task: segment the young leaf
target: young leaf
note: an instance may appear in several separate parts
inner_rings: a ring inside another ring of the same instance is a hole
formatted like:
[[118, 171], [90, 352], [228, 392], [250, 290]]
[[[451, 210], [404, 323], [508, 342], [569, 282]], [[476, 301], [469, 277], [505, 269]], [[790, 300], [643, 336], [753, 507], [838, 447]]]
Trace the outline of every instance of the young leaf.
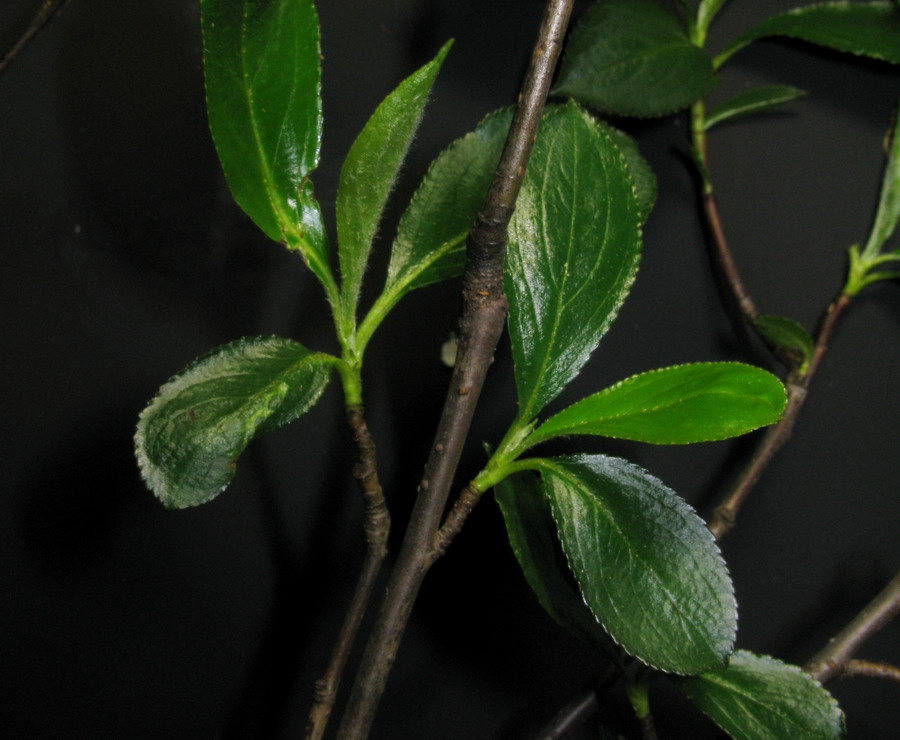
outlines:
[[574, 103], [546, 111], [510, 228], [505, 288], [510, 302], [509, 325], [521, 417], [530, 418], [558, 394], [580, 370], [608, 328], [634, 280], [640, 253], [639, 210], [626, 160], [605, 129]]
[[786, 85], [776, 85], [774, 86], [764, 86], [751, 89], [737, 95], [721, 104], [708, 113], [705, 126], [707, 130], [720, 123], [729, 120], [769, 110], [802, 96], [807, 95], [805, 91]]
[[875, 255], [893, 234], [900, 222], [900, 110], [896, 110], [895, 115], [894, 126], [888, 139], [888, 156], [884, 171], [877, 209], [871, 232], [866, 245], [865, 252], [870, 255]]
[[564, 551], [588, 606], [617, 643], [641, 661], [665, 671], [692, 675], [722, 666], [731, 651], [736, 631], [736, 609], [731, 581], [712, 535], [690, 506], [652, 475], [627, 461], [611, 457], [585, 455], [534, 461], [539, 469]]
[[843, 715], [835, 700], [817, 681], [797, 667], [786, 664], [767, 656], [755, 655], [746, 651], [737, 651], [731, 656], [728, 666], [677, 682], [683, 693], [735, 740], [769, 740], [773, 738], [802, 738], [812, 740], [836, 740], [845, 736]]
[[705, 95], [715, 84], [711, 60], [703, 50], [692, 43], [685, 27], [679, 18], [654, 0], [606, 0], [590, 7], [570, 36], [554, 93], [572, 97], [601, 111], [619, 115], [646, 117], [665, 115], [687, 107]]
[[800, 360], [801, 371], [805, 369], [811, 359], [814, 352], [814, 340], [807, 330], [800, 324], [790, 318], [772, 315], [761, 315], [754, 320], [754, 326], [761, 336], [776, 347], [795, 354]]
[[167, 508], [183, 508], [204, 503], [219, 494], [233, 478], [238, 456], [253, 438], [287, 424], [307, 411], [318, 398], [328, 383], [333, 357], [310, 351], [293, 341], [276, 337], [243, 339], [223, 345], [198, 359], [164, 385], [140, 416], [135, 437], [139, 466], [145, 482]]
[[618, 658], [618, 652], [603, 628], [585, 604], [561, 549], [549, 505], [536, 476], [531, 473], [523, 472], [508, 477], [495, 487], [495, 497], [503, 515], [510, 543], [524, 575], [541, 605], [556, 622], [577, 636], [597, 646], [613, 659]]
[[207, 106], [211, 132], [230, 188], [237, 203], [268, 236], [300, 251], [314, 273], [326, 284], [333, 281], [328, 264], [328, 254], [322, 239], [307, 239], [306, 231], [317, 227], [308, 220], [318, 212], [306, 179], [318, 163], [322, 131], [318, 19], [311, 0], [201, 0]]
[[352, 146], [341, 169], [336, 202], [336, 214], [340, 267], [343, 279], [342, 298], [345, 314], [351, 317], [355, 312], [363, 276], [371, 247], [386, 201], [419, 123], [431, 88], [452, 43], [448, 41], [432, 61], [406, 79], [382, 101]]
[[894, 64], [900, 64], [900, 13], [895, 5], [887, 0], [859, 3], [840, 0], [796, 8], [771, 18], [752, 28], [740, 36], [714, 60], [717, 69], [739, 50], [756, 40], [772, 36], [784, 36], [804, 41], [839, 51], [882, 60]]
[[888, 143], [888, 157], [884, 172], [876, 215], [865, 248], [861, 251], [856, 244], [849, 248], [849, 262], [848, 277], [843, 291], [850, 295], [856, 295], [866, 285], [882, 280], [896, 279], [899, 273], [895, 270], [883, 271], [874, 271], [878, 266], [900, 260], [900, 250], [889, 252], [881, 252], [883, 246], [893, 234], [900, 221], [900, 116], [896, 116]]
[[393, 246], [384, 293], [395, 297], [394, 302], [411, 290], [462, 274], [465, 260], [465, 240], [491, 183], [512, 118], [512, 109], [506, 109], [490, 115], [479, 124], [474, 131], [457, 140], [434, 160], [401, 219]]
[[731, 361], [674, 366], [635, 375], [578, 402], [552, 417], [534, 431], [529, 440], [529, 445], [557, 436], [588, 434], [660, 444], [688, 444], [734, 437], [778, 421], [784, 409], [786, 397], [784, 386], [775, 376], [759, 368]]

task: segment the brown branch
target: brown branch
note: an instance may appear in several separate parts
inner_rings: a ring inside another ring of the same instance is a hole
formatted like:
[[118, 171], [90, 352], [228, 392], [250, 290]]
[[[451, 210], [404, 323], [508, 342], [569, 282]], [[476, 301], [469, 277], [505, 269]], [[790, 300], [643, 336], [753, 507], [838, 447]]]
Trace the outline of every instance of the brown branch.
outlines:
[[748, 324], [752, 327], [759, 314], [754, 302], [742, 279], [724, 233], [718, 209], [716, 198], [710, 187], [709, 191], [703, 194], [703, 206], [711, 236], [717, 262], [733, 296], [741, 312]]
[[334, 704], [344, 669], [388, 549], [387, 545], [390, 528], [390, 517], [378, 478], [375, 443], [367, 426], [362, 405], [352, 405], [347, 408], [346, 418], [353, 434], [357, 449], [357, 459], [352, 471], [364, 498], [364, 527], [367, 543], [367, 550], [354, 593], [346, 613], [325, 674], [315, 685], [314, 700], [307, 722], [305, 737], [309, 740], [320, 740], [323, 736]]
[[830, 639], [825, 647], [812, 657], [805, 667], [806, 671], [823, 683], [833, 678], [844, 675], [851, 660], [862, 644], [883, 627], [900, 612], [900, 572], [898, 572], [882, 591], [871, 600], [848, 625], [834, 637]]
[[900, 667], [885, 663], [854, 659], [849, 661], [840, 677], [865, 677], [880, 678], [900, 682]]
[[788, 396], [787, 403], [783, 417], [779, 422], [766, 430], [762, 441], [747, 466], [743, 471], [735, 485], [714, 510], [708, 522], [708, 527], [716, 539], [720, 539], [732, 529], [735, 524], [738, 511], [755, 486], [764, 471], [771, 462], [777, 452], [789, 439], [797, 417], [806, 397], [806, 389], [797, 383], [789, 382], [786, 385]]
[[55, 16], [70, 0], [44, 0], [41, 6], [24, 33], [0, 61], [0, 74], [4, 71], [18, 55], [33, 39]]
[[471, 485], [467, 485], [454, 503], [441, 526], [435, 536], [432, 548], [432, 559], [436, 560], [443, 555], [450, 543], [460, 531], [468, 516], [480, 500], [482, 493]]
[[536, 740], [561, 740], [580, 727], [589, 719], [599, 711], [600, 704], [599, 697], [607, 693], [619, 677], [619, 673], [613, 665], [609, 665], [604, 673], [600, 676], [587, 688], [572, 698], [533, 739]]
[[368, 733], [414, 602], [427, 571], [435, 558], [435, 539], [476, 404], [505, 321], [507, 304], [503, 289], [503, 267], [508, 227], [528, 162], [571, 11], [572, 0], [548, 0], [539, 35], [501, 160], [487, 197], [467, 240], [467, 262], [463, 280], [463, 306], [459, 330], [460, 346], [449, 389], [409, 525], [378, 616], [364, 654], [339, 733], [341, 740], [362, 740]]
[[735, 485], [715, 509], [707, 524], [716, 538], [720, 539], [734, 526], [738, 511], [775, 455], [788, 440], [807, 395], [807, 389], [827, 350], [839, 319], [851, 302], [851, 296], [842, 293], [828, 309], [822, 322], [808, 367], [801, 373], [799, 368], [791, 369], [786, 382], [788, 400], [782, 419], [767, 430], [759, 447]]
[[652, 714], [648, 714], [643, 717], [639, 718], [639, 722], [643, 740], [658, 740], [658, 736], [655, 727]]

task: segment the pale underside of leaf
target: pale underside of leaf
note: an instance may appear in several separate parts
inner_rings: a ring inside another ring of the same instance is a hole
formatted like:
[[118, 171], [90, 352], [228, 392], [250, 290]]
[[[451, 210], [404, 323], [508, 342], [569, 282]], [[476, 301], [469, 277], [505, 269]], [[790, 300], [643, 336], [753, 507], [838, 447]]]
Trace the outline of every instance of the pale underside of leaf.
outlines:
[[148, 486], [168, 508], [182, 508], [206, 502], [220, 493], [233, 478], [238, 456], [254, 437], [282, 426], [297, 418], [315, 403], [327, 384], [334, 358], [307, 350], [296, 342], [275, 337], [240, 340], [224, 345], [201, 357], [164, 385], [140, 416], [135, 439], [140, 470]]

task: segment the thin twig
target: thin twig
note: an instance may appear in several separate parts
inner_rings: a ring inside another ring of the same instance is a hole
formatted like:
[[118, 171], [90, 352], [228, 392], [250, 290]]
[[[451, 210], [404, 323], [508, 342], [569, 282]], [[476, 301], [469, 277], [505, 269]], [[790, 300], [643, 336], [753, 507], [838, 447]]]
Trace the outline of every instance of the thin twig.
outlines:
[[855, 659], [849, 661], [841, 675], [843, 677], [865, 677], [880, 678], [900, 682], [900, 667], [885, 663]]
[[794, 353], [772, 344], [757, 331], [756, 322], [759, 312], [749, 291], [743, 281], [723, 229], [713, 186], [709, 173], [704, 109], [702, 103], [696, 103], [692, 110], [692, 130], [693, 142], [703, 183], [702, 201], [714, 254], [733, 298], [746, 322], [766, 344], [774, 356], [788, 368], [788, 375], [785, 383], [788, 395], [785, 411], [781, 420], [767, 430], [758, 449], [732, 489], [717, 506], [709, 520], [709, 528], [717, 539], [723, 537], [735, 524], [738, 511], [775, 455], [788, 440], [807, 396], [808, 387], [826, 352], [840, 317], [853, 298], [844, 292], [829, 306], [821, 322], [813, 353], [806, 368], [802, 367], [802, 360]]
[[348, 407], [346, 417], [357, 445], [357, 458], [353, 471], [363, 496], [364, 504], [364, 527], [367, 543], [367, 550], [354, 593], [346, 613], [325, 674], [315, 685], [314, 700], [307, 722], [306, 740], [320, 740], [323, 736], [334, 704], [344, 669], [388, 549], [387, 545], [390, 527], [390, 518], [378, 477], [375, 444], [367, 425], [362, 406], [353, 405]]
[[900, 572], [898, 572], [882, 591], [871, 600], [848, 625], [834, 637], [830, 639], [825, 647], [810, 659], [805, 667], [806, 671], [823, 683], [835, 677], [844, 675], [848, 665], [862, 644], [883, 627], [900, 612]]
[[0, 61], [0, 74], [4, 71], [18, 55], [32, 40], [55, 16], [70, 0], [44, 0], [41, 6], [24, 33]]
[[443, 555], [450, 543], [462, 527], [469, 515], [481, 498], [481, 491], [468, 484], [461, 492], [452, 506], [443, 523], [436, 534], [432, 548], [432, 556], [435, 560]]
[[767, 430], [759, 447], [735, 485], [715, 509], [707, 524], [716, 538], [720, 539], [734, 526], [738, 511], [775, 455], [788, 440], [807, 395], [807, 390], [812, 379], [826, 353], [840, 317], [850, 304], [852, 299], [849, 295], [842, 293], [829, 308], [822, 322], [808, 367], [801, 373], [798, 368], [791, 369], [786, 382], [788, 397], [786, 408], [781, 420]]
[[652, 714], [647, 714], [639, 719], [643, 740], [656, 740], [658, 739]]
[[724, 233], [714, 192], [711, 190], [703, 195], [703, 207], [712, 238], [716, 259], [732, 294], [746, 321], [752, 327], [759, 314], [754, 302], [742, 279]]
[[463, 307], [459, 330], [460, 346], [447, 397], [411, 519], [377, 619], [367, 645], [338, 735], [343, 740], [363, 740], [367, 735], [421, 583], [434, 559], [435, 537], [484, 380], [505, 322], [507, 303], [503, 290], [503, 268], [508, 226], [529, 159], [574, 0], [548, 0], [538, 39], [501, 160], [486, 200], [467, 239], [467, 262], [463, 280]]
[[580, 727], [599, 711], [600, 703], [599, 698], [607, 693], [619, 678], [619, 671], [610, 663], [604, 672], [586, 688], [577, 694], [563, 707], [556, 714], [532, 740], [562, 740], [575, 730]]
[[734, 527], [738, 511], [755, 486], [763, 472], [771, 462], [777, 452], [789, 439], [797, 417], [806, 397], [806, 389], [797, 383], [786, 383], [788, 398], [783, 417], [779, 422], [767, 429], [749, 464], [745, 468], [734, 486], [714, 510], [708, 521], [708, 527], [716, 539], [720, 539]]

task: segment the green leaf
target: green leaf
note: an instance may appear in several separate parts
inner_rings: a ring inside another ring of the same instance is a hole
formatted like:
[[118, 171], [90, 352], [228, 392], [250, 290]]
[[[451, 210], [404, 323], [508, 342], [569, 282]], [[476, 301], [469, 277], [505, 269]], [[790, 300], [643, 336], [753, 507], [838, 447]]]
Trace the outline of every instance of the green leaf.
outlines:
[[137, 458], [144, 481], [167, 508], [183, 508], [204, 503], [219, 494], [233, 478], [238, 456], [254, 437], [282, 426], [299, 417], [313, 405], [327, 385], [334, 357], [310, 351], [293, 341], [276, 337], [242, 339], [219, 347], [197, 360], [165, 384], [140, 416], [135, 437]]
[[692, 43], [687, 31], [679, 18], [654, 0], [609, 0], [592, 5], [574, 29], [569, 40], [554, 93], [572, 97], [598, 110], [619, 115], [647, 117], [665, 115], [687, 107], [708, 93], [715, 83], [711, 60], [703, 50]]
[[551, 418], [534, 431], [528, 441], [529, 445], [557, 436], [588, 434], [660, 444], [687, 444], [731, 438], [778, 421], [784, 409], [786, 398], [784, 386], [775, 376], [759, 368], [739, 363], [717, 362], [674, 366], [632, 376], [569, 407]]
[[893, 234], [900, 220], [900, 108], [895, 113], [894, 127], [888, 139], [888, 156], [884, 171], [878, 205], [871, 232], [864, 251], [868, 255], [873, 255], [878, 252]]
[[532, 461], [539, 469], [564, 551], [588, 606], [617, 643], [638, 659], [661, 670], [692, 675], [722, 666], [732, 649], [736, 628], [736, 609], [730, 577], [711, 534], [690, 506], [651, 474], [627, 461], [611, 457], [585, 455]]
[[848, 276], [843, 291], [849, 295], [855, 295], [866, 285], [883, 280], [895, 279], [898, 274], [895, 270], [875, 272], [877, 267], [900, 259], [900, 251], [881, 253], [883, 246], [893, 234], [900, 220], [900, 115], [895, 115], [895, 121], [887, 143], [888, 157], [884, 172], [876, 215], [864, 250], [860, 251], [858, 245], [854, 245], [849, 248], [849, 261]]
[[735, 740], [770, 740], [774, 738], [803, 738], [807, 740], [836, 740], [845, 736], [843, 714], [832, 696], [813, 678], [796, 666], [785, 664], [771, 657], [755, 655], [746, 651], [737, 651], [730, 657], [729, 666], [679, 681], [678, 685], [683, 693]]
[[736, 52], [758, 39], [774, 36], [786, 36], [839, 51], [886, 61], [893, 64], [900, 64], [900, 15], [895, 4], [886, 0], [864, 3], [841, 1], [816, 4], [797, 8], [773, 17], [750, 29], [740, 36], [715, 59], [715, 67], [719, 67]]
[[503, 515], [511, 547], [526, 579], [542, 606], [556, 622], [577, 636], [596, 645], [614, 659], [618, 657], [618, 652], [605, 631], [585, 603], [562, 552], [549, 504], [542, 491], [538, 478], [528, 471], [505, 478], [495, 489], [495, 497]]
[[721, 104], [707, 114], [705, 126], [707, 130], [722, 122], [756, 113], [767, 111], [792, 100], [804, 96], [806, 92], [795, 87], [783, 85], [764, 86], [751, 89], [737, 95]]
[[422, 113], [433, 84], [452, 42], [447, 42], [432, 61], [407, 78], [382, 101], [352, 146], [341, 169], [336, 202], [336, 215], [340, 266], [343, 279], [342, 299], [346, 317], [354, 315], [361, 285], [369, 254], [387, 199], [422, 117]]
[[393, 246], [384, 293], [394, 296], [393, 303], [411, 290], [462, 274], [465, 261], [465, 239], [486, 196], [499, 160], [512, 118], [513, 110], [507, 109], [490, 115], [479, 124], [474, 131], [457, 140], [434, 160], [401, 219]]
[[639, 209], [639, 216], [641, 224], [645, 223], [655, 205], [657, 194], [657, 182], [655, 174], [649, 164], [640, 152], [636, 141], [629, 135], [599, 120], [600, 124], [613, 140], [624, 156], [635, 187], [635, 193]]
[[799, 359], [801, 372], [805, 371], [814, 352], [814, 340], [807, 330], [800, 324], [790, 318], [772, 315], [760, 315], [754, 321], [754, 327], [764, 339], [779, 349], [784, 350], [794, 355]]
[[510, 227], [505, 289], [510, 301], [509, 324], [521, 418], [530, 419], [578, 373], [613, 320], [634, 279], [640, 255], [639, 208], [625, 158], [604, 128], [572, 102], [565, 106], [547, 109]]
[[211, 132], [230, 188], [237, 203], [269, 237], [299, 251], [326, 287], [333, 283], [326, 246], [321, 238], [307, 238], [307, 231], [319, 228], [314, 221], [317, 210], [306, 180], [319, 161], [322, 127], [318, 20], [311, 0], [201, 0], [207, 106]]
[[697, 25], [702, 31], [702, 36], [705, 38], [706, 33], [712, 21], [727, 0], [700, 0], [697, 12]]

